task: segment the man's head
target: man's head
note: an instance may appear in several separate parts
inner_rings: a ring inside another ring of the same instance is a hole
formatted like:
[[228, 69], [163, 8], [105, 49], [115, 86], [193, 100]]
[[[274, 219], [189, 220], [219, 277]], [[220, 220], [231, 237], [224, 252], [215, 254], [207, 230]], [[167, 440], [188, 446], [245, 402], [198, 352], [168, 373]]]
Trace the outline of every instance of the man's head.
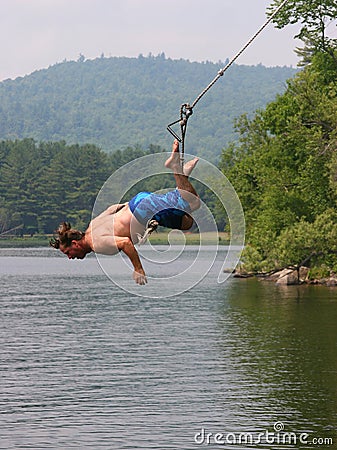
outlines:
[[60, 250], [71, 259], [77, 258], [82, 259], [87, 255], [90, 251], [85, 243], [85, 233], [78, 230], [72, 229], [70, 223], [62, 222], [59, 227], [56, 231], [57, 237], [52, 238], [50, 241], [50, 245], [55, 248]]

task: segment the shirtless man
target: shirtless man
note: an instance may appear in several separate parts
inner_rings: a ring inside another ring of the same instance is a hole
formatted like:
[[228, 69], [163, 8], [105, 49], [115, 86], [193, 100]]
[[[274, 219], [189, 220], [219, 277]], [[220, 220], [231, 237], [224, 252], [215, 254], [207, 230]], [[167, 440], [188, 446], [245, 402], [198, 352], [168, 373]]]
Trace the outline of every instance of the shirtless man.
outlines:
[[176, 189], [163, 194], [154, 194], [147, 192], [140, 192], [127, 203], [123, 204], [112, 205], [90, 222], [88, 229], [84, 232], [72, 229], [69, 223], [62, 222], [57, 231], [58, 236], [50, 241], [50, 245], [60, 250], [71, 259], [82, 259], [89, 253], [93, 251], [100, 254], [113, 255], [122, 250], [129, 257], [134, 269], [133, 278], [137, 284], [142, 285], [147, 283], [146, 276], [137, 251], [133, 245], [139, 241], [139, 236], [145, 233], [149, 221], [166, 227], [187, 230], [193, 226], [193, 219], [189, 213], [193, 212], [200, 207], [200, 200], [195, 190], [189, 181], [188, 178], [198, 161], [198, 157], [181, 166], [178, 141], [174, 140], [172, 151], [164, 166], [172, 170], [176, 181]]

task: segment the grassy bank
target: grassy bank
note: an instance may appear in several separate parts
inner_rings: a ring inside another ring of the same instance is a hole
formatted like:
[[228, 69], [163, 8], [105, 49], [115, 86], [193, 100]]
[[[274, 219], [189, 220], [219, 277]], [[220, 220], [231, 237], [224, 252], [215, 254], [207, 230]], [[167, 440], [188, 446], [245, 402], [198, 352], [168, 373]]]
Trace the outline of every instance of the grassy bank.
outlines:
[[168, 245], [169, 243], [173, 245], [176, 244], [183, 244], [186, 239], [186, 245], [214, 245], [218, 243], [222, 245], [229, 245], [229, 234], [224, 232], [218, 233], [211, 232], [207, 233], [203, 233], [200, 235], [197, 233], [187, 233], [182, 236], [182, 233], [176, 230], [172, 230], [170, 233], [164, 232], [156, 232], [151, 235], [149, 239], [150, 243], [154, 245]]
[[0, 239], [0, 248], [9, 248], [38, 247], [42, 247], [49, 246], [49, 242], [50, 236], [45, 235], [31, 236], [25, 236], [19, 237], [8, 237]]

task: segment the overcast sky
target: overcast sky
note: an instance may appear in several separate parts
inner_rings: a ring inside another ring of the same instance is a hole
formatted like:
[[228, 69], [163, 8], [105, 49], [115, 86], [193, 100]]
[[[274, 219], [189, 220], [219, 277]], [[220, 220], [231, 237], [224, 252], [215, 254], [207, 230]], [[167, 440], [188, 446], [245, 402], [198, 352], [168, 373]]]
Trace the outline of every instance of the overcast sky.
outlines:
[[[166, 56], [175, 59], [183, 58], [192, 61], [224, 61], [227, 57], [231, 59], [266, 20], [265, 11], [271, 0], [1, 0], [0, 29], [0, 80], [21, 76], [65, 60], [77, 60], [80, 54], [92, 59], [101, 55], [136, 57], [140, 54], [147, 56], [150, 52], [155, 55], [164, 52]], [[286, 65], [296, 66], [297, 60], [294, 50], [300, 43], [292, 38], [296, 33], [296, 28], [290, 27], [280, 30], [275, 29], [271, 23], [237, 61], [238, 64], [254, 65], [261, 63], [267, 66]]]

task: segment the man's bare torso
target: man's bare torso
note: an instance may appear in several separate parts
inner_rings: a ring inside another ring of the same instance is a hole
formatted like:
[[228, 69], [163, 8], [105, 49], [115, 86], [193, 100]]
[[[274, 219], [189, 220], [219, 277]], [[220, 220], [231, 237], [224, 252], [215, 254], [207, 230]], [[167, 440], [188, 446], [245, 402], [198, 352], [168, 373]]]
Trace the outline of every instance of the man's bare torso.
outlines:
[[130, 238], [134, 244], [138, 241], [138, 234], [142, 235], [146, 228], [138, 222], [133, 215], [127, 203], [120, 210], [116, 212], [116, 205], [113, 205], [92, 220], [86, 232], [89, 235], [93, 250], [98, 253], [113, 254], [117, 253], [118, 249], [116, 244], [111, 247], [111, 238], [126, 237]]

